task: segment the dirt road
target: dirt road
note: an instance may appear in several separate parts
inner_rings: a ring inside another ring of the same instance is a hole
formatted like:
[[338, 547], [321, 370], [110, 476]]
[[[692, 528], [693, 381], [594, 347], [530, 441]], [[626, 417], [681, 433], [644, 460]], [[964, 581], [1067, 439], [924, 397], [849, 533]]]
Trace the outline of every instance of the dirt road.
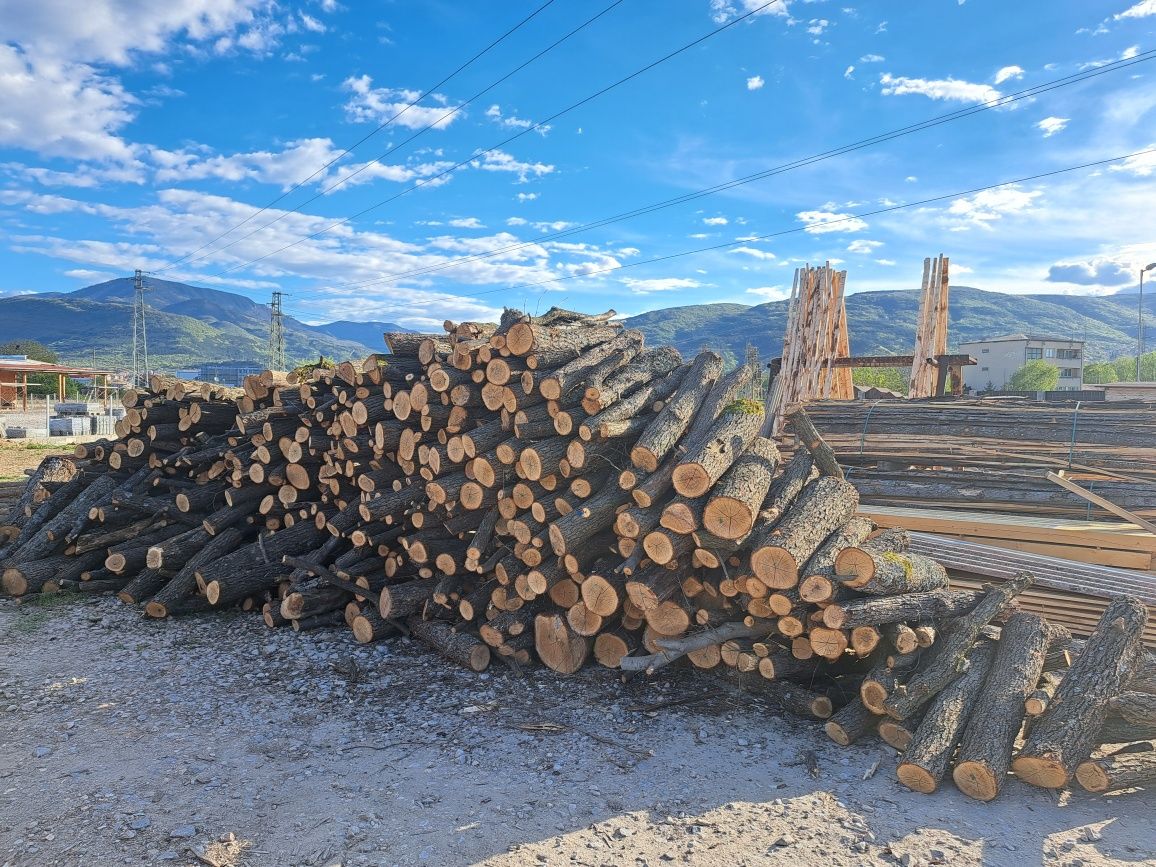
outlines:
[[777, 716], [749, 698], [724, 692], [707, 701], [647, 712], [644, 705], [716, 691], [717, 683], [692, 673], [620, 685], [609, 671], [592, 669], [565, 680], [539, 670], [521, 678], [502, 666], [481, 677], [456, 669], [403, 640], [361, 648], [343, 631], [301, 634], [267, 630], [255, 616], [221, 613], [169, 623], [147, 621], [113, 599], [49, 599], [48, 603], [0, 604], [0, 863], [10, 865], [210, 864], [225, 865], [648, 865], [877, 864], [1094, 865], [1151, 863], [1156, 856], [1156, 797], [1151, 792], [1112, 797], [1051, 793], [1010, 782], [1003, 797], [988, 806], [967, 800], [948, 785], [933, 797], [912, 794], [894, 782], [894, 754], [878, 742], [846, 750], [833, 746], [815, 726]]

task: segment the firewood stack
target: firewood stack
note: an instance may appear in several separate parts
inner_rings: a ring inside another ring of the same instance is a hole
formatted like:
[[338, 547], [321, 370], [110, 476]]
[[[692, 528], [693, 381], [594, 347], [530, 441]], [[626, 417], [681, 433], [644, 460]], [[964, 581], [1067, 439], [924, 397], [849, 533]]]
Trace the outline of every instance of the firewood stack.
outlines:
[[[56, 482], [41, 503], [24, 503], [0, 555], [5, 592], [111, 591], [155, 618], [228, 606], [261, 612], [267, 626], [307, 630], [345, 623], [360, 643], [408, 633], [473, 671], [485, 669], [494, 653], [514, 666], [540, 662], [566, 675], [590, 660], [628, 672], [651, 672], [680, 660], [766, 694], [786, 710], [825, 721], [832, 738], [846, 744], [875, 731], [892, 743], [910, 743], [899, 776], [911, 787], [930, 792], [945, 774], [960, 738], [962, 773], [982, 792], [998, 790], [1028, 699], [1048, 704], [1014, 770], [1030, 782], [1065, 784], [1102, 738], [1108, 713], [1132, 714], [1112, 734], [1141, 732], [1149, 704], [1131, 698], [1144, 606], [1128, 601], [1089, 642], [1048, 700], [1059, 667], [1043, 665], [1050, 645], [1074, 647], [1070, 637], [1031, 615], [1011, 614], [998, 644], [990, 636], [1030, 576], [980, 591], [949, 589], [943, 566], [908, 550], [907, 536], [856, 516], [858, 495], [803, 410], [788, 418], [804, 449], [785, 462], [773, 441], [759, 436], [764, 407], [743, 397], [758, 371], [747, 365], [725, 375], [719, 355], [706, 351], [686, 363], [673, 348], [645, 348], [642, 334], [612, 322], [613, 312], [591, 316], [555, 309], [537, 318], [508, 310], [498, 325], [446, 323], [446, 335], [386, 334], [389, 353], [353, 363], [249, 378], [240, 392], [155, 377], [148, 391], [128, 392], [118, 440], [77, 446], [74, 477]], [[1047, 716], [1068, 705], [1064, 686], [1108, 670], [1080, 739], [1059, 743]], [[983, 718], [1002, 721], [997, 750], [966, 728], [969, 708], [986, 700], [995, 705]], [[1142, 759], [1099, 768], [1108, 785], [1135, 778]], [[1013, 652], [1041, 660], [1035, 671], [1005, 656]]]

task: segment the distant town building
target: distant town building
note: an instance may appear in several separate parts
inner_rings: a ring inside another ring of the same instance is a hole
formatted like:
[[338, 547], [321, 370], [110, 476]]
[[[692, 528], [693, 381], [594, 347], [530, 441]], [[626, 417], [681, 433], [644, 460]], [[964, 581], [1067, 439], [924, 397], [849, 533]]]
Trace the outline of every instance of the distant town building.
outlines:
[[1087, 388], [1101, 390], [1105, 393], [1105, 400], [1110, 402], [1136, 400], [1156, 401], [1156, 382], [1118, 382], [1095, 385]]
[[246, 376], [260, 374], [266, 367], [258, 362], [240, 361], [230, 361], [228, 362], [211, 362], [200, 365], [195, 378], [202, 381], [217, 383], [228, 386], [240, 386]]
[[1031, 360], [1041, 360], [1058, 368], [1060, 377], [1056, 389], [1062, 391], [1078, 390], [1082, 389], [1085, 341], [1081, 340], [1035, 336], [1023, 334], [1013, 334], [959, 344], [959, 352], [970, 354], [979, 363], [963, 367], [964, 384], [973, 391], [982, 391], [990, 387], [998, 390], [1007, 388], [1013, 374]]

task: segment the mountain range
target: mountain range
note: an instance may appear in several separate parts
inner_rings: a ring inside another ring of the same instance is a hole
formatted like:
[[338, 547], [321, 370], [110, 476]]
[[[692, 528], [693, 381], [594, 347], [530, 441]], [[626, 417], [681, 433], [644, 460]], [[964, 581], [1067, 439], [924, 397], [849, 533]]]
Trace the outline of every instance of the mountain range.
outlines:
[[[146, 285], [147, 331], [150, 367], [163, 370], [193, 367], [204, 361], [256, 361], [267, 364], [270, 308], [235, 293], [149, 278]], [[92, 365], [95, 351], [96, 366], [116, 369], [131, 366], [133, 278], [119, 278], [67, 293], [40, 293], [0, 298], [0, 343], [21, 339], [34, 339], [54, 349], [62, 359]], [[382, 332], [410, 330], [387, 322], [356, 323], [341, 321], [319, 326], [309, 326], [287, 315], [283, 320], [286, 356], [291, 365], [320, 356], [343, 359], [382, 350]]]
[[[1133, 294], [1105, 296], [1015, 295], [953, 285], [950, 298], [950, 345], [1018, 331], [1040, 336], [1086, 339], [1088, 360], [1102, 360], [1135, 352], [1137, 296]], [[269, 308], [235, 293], [149, 278], [147, 327], [151, 367], [158, 369], [186, 368], [204, 361], [246, 360], [265, 362], [268, 357]], [[0, 343], [23, 338], [37, 340], [56, 350], [62, 359], [91, 364], [95, 349], [98, 366], [125, 367], [131, 363], [131, 278], [120, 278], [67, 293], [41, 293], [0, 298]], [[650, 345], [671, 344], [689, 357], [705, 346], [719, 351], [732, 364], [742, 358], [749, 343], [766, 359], [780, 354], [788, 302], [776, 301], [753, 306], [725, 303], [672, 307], [626, 318], [625, 325], [643, 330]], [[846, 298], [852, 353], [860, 355], [911, 353], [920, 299], [916, 290], [861, 292]], [[321, 355], [333, 358], [359, 357], [383, 349], [382, 332], [409, 330], [387, 321], [357, 322], [343, 320], [312, 327], [286, 315], [284, 325], [287, 360], [294, 364]], [[1156, 316], [1156, 297], [1145, 298], [1146, 315]]]

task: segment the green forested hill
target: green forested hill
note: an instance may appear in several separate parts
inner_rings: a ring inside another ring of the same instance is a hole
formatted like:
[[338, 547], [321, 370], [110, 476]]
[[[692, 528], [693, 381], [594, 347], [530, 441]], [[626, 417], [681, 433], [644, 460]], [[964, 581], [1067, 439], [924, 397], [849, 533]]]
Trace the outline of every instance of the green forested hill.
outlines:
[[[1100, 360], [1135, 352], [1137, 295], [1099, 297], [1054, 295], [1013, 295], [952, 286], [949, 307], [951, 349], [968, 340], [1019, 332], [1088, 340], [1088, 358]], [[763, 359], [780, 355], [788, 302], [780, 301], [749, 307], [736, 304], [697, 305], [653, 311], [627, 319], [628, 326], [642, 329], [651, 343], [672, 343], [686, 355], [708, 346], [723, 353], [731, 364], [742, 358], [748, 341], [757, 347]], [[854, 355], [912, 353], [920, 293], [913, 291], [862, 292], [847, 297], [848, 326]], [[1146, 316], [1156, 316], [1156, 299], [1145, 298]], [[1151, 323], [1145, 329], [1156, 333]]]

